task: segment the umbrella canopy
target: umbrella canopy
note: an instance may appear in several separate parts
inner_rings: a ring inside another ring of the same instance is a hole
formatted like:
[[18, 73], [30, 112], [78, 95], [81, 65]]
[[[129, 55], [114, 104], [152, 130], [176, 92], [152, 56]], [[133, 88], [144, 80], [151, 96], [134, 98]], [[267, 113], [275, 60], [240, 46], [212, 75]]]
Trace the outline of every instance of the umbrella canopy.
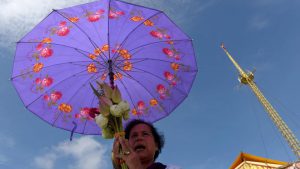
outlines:
[[[131, 120], [137, 118], [152, 122], [156, 121], [168, 115], [187, 97], [197, 72], [197, 67], [191, 39], [185, 34], [161, 11], [116, 0], [102, 0], [59, 10], [54, 10], [18, 42], [13, 66], [12, 81], [26, 108], [53, 126], [83, 134], [101, 134], [101, 130], [96, 124], [93, 118], [88, 113], [93, 108], [98, 107], [99, 102], [89, 84], [96, 86], [96, 81], [110, 83], [114, 82], [122, 93], [122, 97], [130, 103], [131, 111], [130, 116]], [[76, 123], [76, 129], [73, 128]]]

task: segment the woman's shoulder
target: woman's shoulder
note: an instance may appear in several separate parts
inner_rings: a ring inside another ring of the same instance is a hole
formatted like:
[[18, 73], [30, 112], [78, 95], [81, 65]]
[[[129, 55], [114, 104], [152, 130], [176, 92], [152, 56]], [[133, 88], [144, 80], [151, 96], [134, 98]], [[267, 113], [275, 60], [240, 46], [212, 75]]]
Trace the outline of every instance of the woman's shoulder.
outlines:
[[167, 165], [166, 169], [180, 169], [182, 168], [174, 165]]
[[159, 162], [157, 162], [153, 163], [150, 167], [147, 168], [150, 169], [180, 169], [182, 168], [174, 165], [169, 165], [171, 164], [167, 165], [163, 164]]

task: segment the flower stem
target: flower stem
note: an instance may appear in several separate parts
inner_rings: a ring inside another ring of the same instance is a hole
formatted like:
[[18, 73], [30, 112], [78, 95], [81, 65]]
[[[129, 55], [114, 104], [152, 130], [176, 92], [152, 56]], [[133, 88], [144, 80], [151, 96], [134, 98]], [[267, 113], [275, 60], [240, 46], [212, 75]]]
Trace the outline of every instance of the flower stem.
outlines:
[[117, 117], [113, 117], [113, 118], [115, 125], [115, 129], [117, 130], [114, 130], [118, 133], [121, 132], [119, 127], [118, 122], [116, 118]]
[[122, 169], [128, 169], [127, 165], [124, 163], [122, 163], [121, 166]]
[[[122, 132], [123, 128], [122, 123], [122, 118], [121, 120], [117, 117], [113, 117], [113, 120], [115, 124], [115, 131], [119, 134]], [[121, 163], [121, 168], [124, 169], [128, 169], [127, 165], [125, 164], [127, 163]], [[122, 154], [123, 154], [121, 145], [119, 148], [119, 153]], [[122, 135], [118, 135], [122, 137], [125, 137]]]

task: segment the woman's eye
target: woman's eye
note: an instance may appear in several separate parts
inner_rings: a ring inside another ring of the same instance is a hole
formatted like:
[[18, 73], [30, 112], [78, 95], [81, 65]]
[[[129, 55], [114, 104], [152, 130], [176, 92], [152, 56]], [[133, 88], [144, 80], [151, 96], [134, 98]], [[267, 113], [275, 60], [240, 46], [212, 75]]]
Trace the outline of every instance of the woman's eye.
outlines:
[[142, 134], [145, 136], [148, 136], [150, 134], [146, 132]]
[[138, 136], [135, 134], [130, 137], [132, 138], [136, 138]]

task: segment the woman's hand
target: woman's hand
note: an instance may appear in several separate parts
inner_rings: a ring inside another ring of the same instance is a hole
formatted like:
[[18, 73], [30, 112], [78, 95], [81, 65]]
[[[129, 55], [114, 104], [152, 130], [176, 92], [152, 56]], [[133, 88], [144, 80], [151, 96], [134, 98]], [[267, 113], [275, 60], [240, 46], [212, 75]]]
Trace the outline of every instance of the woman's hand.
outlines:
[[[128, 140], [124, 138], [120, 137], [117, 137], [114, 142], [113, 146], [113, 150], [114, 162], [117, 163], [123, 160], [125, 162], [129, 169], [141, 169], [143, 168], [140, 160], [139, 157], [130, 146]], [[120, 145], [122, 149], [122, 153], [119, 152], [120, 148]]]

